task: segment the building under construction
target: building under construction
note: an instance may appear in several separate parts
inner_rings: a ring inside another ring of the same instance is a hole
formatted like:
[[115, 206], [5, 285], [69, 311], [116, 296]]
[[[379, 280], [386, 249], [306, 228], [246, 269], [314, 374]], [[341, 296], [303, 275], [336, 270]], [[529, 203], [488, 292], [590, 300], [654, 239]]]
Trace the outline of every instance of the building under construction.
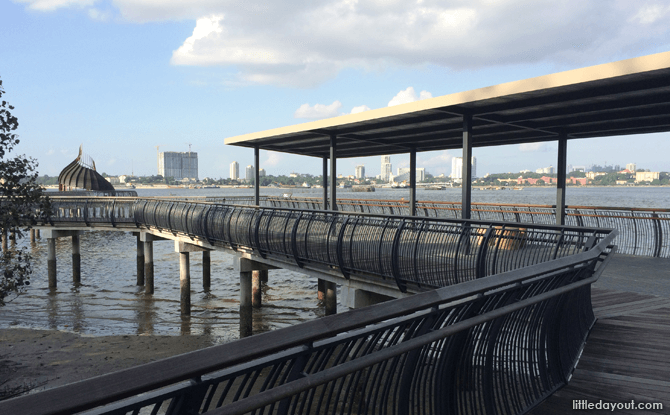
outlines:
[[186, 179], [193, 181], [198, 181], [198, 158], [196, 152], [161, 152], [158, 156], [158, 174], [166, 178], [171, 177], [175, 180], [180, 181]]

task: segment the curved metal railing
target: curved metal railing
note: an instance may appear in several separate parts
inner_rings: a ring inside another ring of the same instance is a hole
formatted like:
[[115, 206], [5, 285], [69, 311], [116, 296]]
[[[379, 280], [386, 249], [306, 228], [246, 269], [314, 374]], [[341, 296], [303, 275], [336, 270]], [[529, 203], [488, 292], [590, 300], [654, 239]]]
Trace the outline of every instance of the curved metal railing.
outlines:
[[[616, 241], [619, 253], [642, 256], [670, 258], [670, 209], [584, 206], [566, 206], [566, 225], [599, 228], [613, 228], [620, 231]], [[551, 205], [535, 205], [472, 203], [472, 219], [487, 221], [497, 221], [517, 223], [548, 224], [555, 224], [556, 208]], [[337, 199], [337, 210], [348, 212], [361, 212], [388, 215], [409, 215], [409, 201], [395, 200]], [[415, 215], [425, 217], [455, 219], [461, 219], [461, 202], [442, 202], [418, 201]], [[305, 198], [263, 197], [260, 204], [266, 206], [321, 210], [324, 203], [320, 198]], [[253, 203], [253, 198], [240, 199], [237, 203]]]
[[332, 316], [152, 363], [0, 403], [0, 412], [31, 415], [71, 414], [94, 408], [95, 414], [201, 414], [439, 414], [520, 414], [526, 412], [568, 382], [595, 319], [591, 306], [590, 287], [602, 271], [615, 232], [606, 236], [590, 250], [553, 261]]
[[347, 279], [353, 274], [364, 278], [392, 279], [403, 293], [410, 285], [416, 290], [437, 288], [472, 280], [576, 254], [590, 248], [610, 232], [603, 229], [505, 223], [380, 215], [357, 213], [246, 206], [145, 198], [99, 198], [89, 199], [55, 198], [51, 202], [54, 214], [50, 219], [51, 223], [79, 223], [87, 226], [104, 224], [115, 226], [122, 224], [155, 229], [202, 239], [212, 246], [251, 250], [263, 257], [270, 256], [302, 266], [306, 264], [338, 268]]

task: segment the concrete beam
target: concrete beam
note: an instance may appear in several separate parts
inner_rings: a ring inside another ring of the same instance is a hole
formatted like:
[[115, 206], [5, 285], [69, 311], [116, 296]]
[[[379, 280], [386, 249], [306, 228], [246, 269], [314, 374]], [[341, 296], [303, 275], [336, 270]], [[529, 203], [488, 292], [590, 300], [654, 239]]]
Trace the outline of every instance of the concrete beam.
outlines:
[[210, 249], [202, 247], [197, 245], [187, 243], [180, 241], [175, 241], [177, 240], [174, 241], [175, 247], [175, 252], [181, 253], [190, 252], [197, 252], [210, 251]]
[[44, 236], [49, 239], [54, 239], [62, 237], [71, 237], [81, 235], [85, 232], [82, 230], [64, 230], [44, 228]]
[[235, 271], [238, 272], [266, 271], [273, 269], [280, 269], [280, 267], [275, 266], [253, 260], [245, 258], [237, 257], [233, 261], [233, 266]]
[[377, 293], [344, 286], [341, 289], [342, 296], [341, 301], [346, 307], [354, 309], [364, 307], [393, 299], [394, 298]]
[[145, 232], [147, 231], [144, 231], [140, 232], [140, 240], [143, 242], [149, 242], [165, 240], [170, 240], [170, 239], [158, 236], [151, 233]]

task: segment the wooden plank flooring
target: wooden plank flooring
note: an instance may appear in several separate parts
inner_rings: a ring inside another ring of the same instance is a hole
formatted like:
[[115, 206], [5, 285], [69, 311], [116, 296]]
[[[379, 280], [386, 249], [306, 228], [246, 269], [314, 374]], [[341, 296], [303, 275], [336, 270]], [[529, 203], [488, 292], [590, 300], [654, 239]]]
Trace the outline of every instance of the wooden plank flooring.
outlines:
[[573, 400], [584, 399], [594, 403], [602, 402], [625, 403], [633, 400], [637, 403], [663, 402], [663, 410], [587, 410], [582, 412], [594, 413], [639, 414], [670, 414], [670, 298], [601, 288], [592, 288], [592, 296], [595, 315], [598, 319], [588, 339], [582, 356], [569, 384], [530, 412], [534, 415], [549, 414], [561, 414], [573, 412]]

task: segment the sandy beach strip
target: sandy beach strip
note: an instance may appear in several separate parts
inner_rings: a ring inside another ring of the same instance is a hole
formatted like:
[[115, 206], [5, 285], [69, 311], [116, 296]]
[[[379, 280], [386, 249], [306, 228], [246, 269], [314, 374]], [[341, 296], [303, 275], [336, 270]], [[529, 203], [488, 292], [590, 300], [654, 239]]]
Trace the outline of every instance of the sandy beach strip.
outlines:
[[209, 336], [186, 335], [174, 336], [132, 335], [104, 336], [82, 336], [76, 333], [53, 330], [36, 330], [20, 328], [0, 329], [0, 391], [7, 391], [19, 389], [28, 389], [35, 391], [47, 389], [180, 354], [205, 348], [213, 345]]

